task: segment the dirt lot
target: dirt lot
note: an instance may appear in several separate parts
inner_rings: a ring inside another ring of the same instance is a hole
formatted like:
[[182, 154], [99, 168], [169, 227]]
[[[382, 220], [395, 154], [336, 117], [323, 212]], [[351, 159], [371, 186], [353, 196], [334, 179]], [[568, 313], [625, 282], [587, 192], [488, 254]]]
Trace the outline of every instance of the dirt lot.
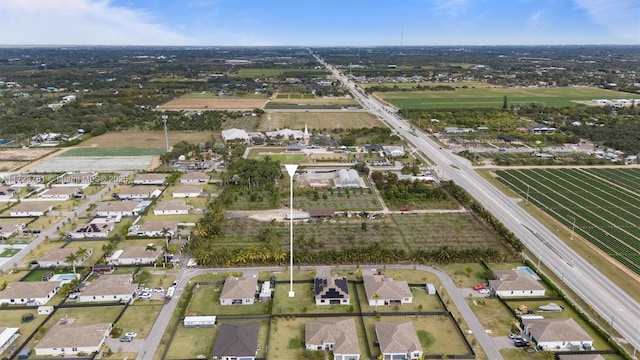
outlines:
[[[136, 148], [165, 148], [165, 138], [163, 131], [149, 131], [147, 132], [110, 132], [100, 136], [92, 138], [82, 143], [77, 147], [94, 147], [117, 148], [121, 147]], [[169, 131], [169, 144], [172, 145], [184, 140], [191, 143], [197, 143], [206, 141], [211, 139], [213, 132], [201, 132]]]
[[9, 172], [11, 171], [15, 171], [28, 164], [28, 162], [24, 161], [25, 162], [19, 161], [1, 161], [0, 159], [0, 172], [5, 171]]
[[326, 112], [289, 112], [284, 111], [280, 112], [272, 112], [263, 117], [263, 121], [259, 124], [259, 131], [270, 131], [283, 128], [304, 129], [305, 124], [310, 129], [327, 129], [342, 128], [342, 129], [384, 126], [376, 117], [368, 113], [362, 112], [350, 112], [346, 111]]
[[236, 99], [214, 98], [209, 99], [203, 98], [180, 98], [171, 101], [159, 107], [162, 110], [201, 110], [205, 109], [222, 110], [250, 110], [263, 107], [267, 101], [266, 99]]
[[32, 161], [38, 159], [58, 150], [54, 149], [48, 149], [40, 148], [36, 149], [32, 148], [25, 148], [23, 149], [4, 149], [0, 150], [0, 160], [15, 161]]

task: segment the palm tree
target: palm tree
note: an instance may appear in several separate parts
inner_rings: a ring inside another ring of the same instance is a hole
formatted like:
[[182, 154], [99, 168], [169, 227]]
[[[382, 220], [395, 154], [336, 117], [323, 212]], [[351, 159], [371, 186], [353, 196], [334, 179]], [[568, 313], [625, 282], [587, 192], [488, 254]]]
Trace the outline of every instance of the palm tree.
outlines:
[[78, 259], [78, 256], [74, 253], [70, 253], [66, 258], [66, 262], [72, 264], [73, 271], [74, 275], [76, 272], [75, 263]]
[[88, 257], [89, 253], [90, 252], [86, 249], [81, 247], [79, 247], [75, 254], [78, 258], [79, 260], [84, 261]]
[[169, 240], [171, 236], [170, 229], [165, 227], [163, 227], [161, 231], [161, 235], [164, 236], [165, 240], [165, 251], [169, 251]]
[[376, 292], [377, 293], [374, 293], [372, 297], [375, 301], [375, 312], [377, 312], [378, 304], [378, 300], [380, 299], [380, 295]]

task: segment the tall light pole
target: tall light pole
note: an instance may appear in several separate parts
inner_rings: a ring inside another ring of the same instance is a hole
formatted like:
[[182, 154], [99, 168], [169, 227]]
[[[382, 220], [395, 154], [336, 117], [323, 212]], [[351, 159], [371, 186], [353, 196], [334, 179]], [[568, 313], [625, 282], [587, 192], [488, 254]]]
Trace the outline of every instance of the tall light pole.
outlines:
[[164, 124], [165, 139], [166, 151], [168, 152], [170, 151], [168, 137], [167, 124], [168, 116], [166, 115], [162, 115], [162, 120]]
[[293, 178], [298, 166], [297, 164], [286, 164], [285, 167], [290, 177], [290, 286], [289, 297], [294, 297], [293, 282]]
[[576, 219], [574, 216], [568, 215], [567, 216], [572, 218], [573, 220], [572, 224], [572, 228], [571, 233], [570, 240], [573, 240], [574, 238], [575, 223]]
[[525, 204], [528, 205], [529, 194], [530, 186], [528, 183], [527, 186], [526, 200]]

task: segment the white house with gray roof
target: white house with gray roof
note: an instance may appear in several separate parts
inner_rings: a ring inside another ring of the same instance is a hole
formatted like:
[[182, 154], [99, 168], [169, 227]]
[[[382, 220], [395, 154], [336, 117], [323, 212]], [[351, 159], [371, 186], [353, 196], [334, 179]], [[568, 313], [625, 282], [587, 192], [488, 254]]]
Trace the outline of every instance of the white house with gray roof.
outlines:
[[45, 305], [58, 291], [61, 285], [61, 281], [31, 281], [27, 282], [12, 282], [8, 283], [5, 289], [0, 292], [0, 305], [4, 304], [15, 305], [25, 305], [34, 306]]
[[407, 282], [402, 280], [395, 280], [392, 278], [385, 278], [384, 275], [364, 275], [363, 279], [366, 295], [370, 306], [387, 305], [399, 305], [407, 303], [412, 303], [413, 296]]
[[518, 269], [513, 270], [495, 270], [494, 273], [495, 278], [493, 280], [489, 280], [489, 290], [495, 295], [502, 297], [515, 297], [530, 296], [535, 297], [544, 296], [546, 291], [543, 285], [532, 276]]
[[423, 350], [412, 322], [408, 321], [404, 322], [391, 322], [381, 321], [375, 323], [375, 330], [377, 339], [379, 343], [380, 350], [385, 360], [402, 359], [419, 359], [423, 354]]
[[231, 276], [226, 278], [220, 297], [220, 305], [249, 305], [254, 304], [258, 286], [257, 283], [257, 278], [253, 277], [242, 277], [240, 278]]
[[75, 356], [80, 353], [89, 354], [99, 351], [102, 345], [106, 342], [112, 327], [112, 323], [98, 323], [94, 324], [72, 323], [56, 323], [49, 330], [37, 343], [34, 348], [36, 356]]
[[132, 276], [129, 274], [117, 274], [115, 275], [102, 275], [89, 283], [85, 289], [81, 292], [78, 298], [79, 302], [111, 302], [115, 301], [122, 302], [129, 302], [134, 300], [137, 295], [137, 284], [132, 283]]

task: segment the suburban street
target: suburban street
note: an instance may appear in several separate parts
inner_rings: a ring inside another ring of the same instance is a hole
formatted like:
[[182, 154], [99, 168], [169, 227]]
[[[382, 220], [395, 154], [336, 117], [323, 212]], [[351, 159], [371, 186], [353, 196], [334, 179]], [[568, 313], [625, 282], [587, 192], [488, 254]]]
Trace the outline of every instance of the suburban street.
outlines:
[[360, 103], [373, 114], [377, 116], [430, 158], [435, 164], [436, 171], [439, 177], [452, 180], [468, 192], [519, 238], [530, 251], [538, 257], [558, 277], [579, 296], [583, 299], [629, 342], [636, 348], [640, 348], [640, 333], [638, 329], [640, 322], [640, 304], [569, 247], [550, 230], [543, 226], [518, 205], [517, 201], [508, 197], [475, 172], [469, 161], [455, 155], [449, 150], [443, 149], [426, 135], [416, 130], [409, 131], [411, 125], [373, 98], [365, 95], [348, 79], [334, 68], [317, 58], [324, 65], [332, 72], [335, 77], [348, 87]]

